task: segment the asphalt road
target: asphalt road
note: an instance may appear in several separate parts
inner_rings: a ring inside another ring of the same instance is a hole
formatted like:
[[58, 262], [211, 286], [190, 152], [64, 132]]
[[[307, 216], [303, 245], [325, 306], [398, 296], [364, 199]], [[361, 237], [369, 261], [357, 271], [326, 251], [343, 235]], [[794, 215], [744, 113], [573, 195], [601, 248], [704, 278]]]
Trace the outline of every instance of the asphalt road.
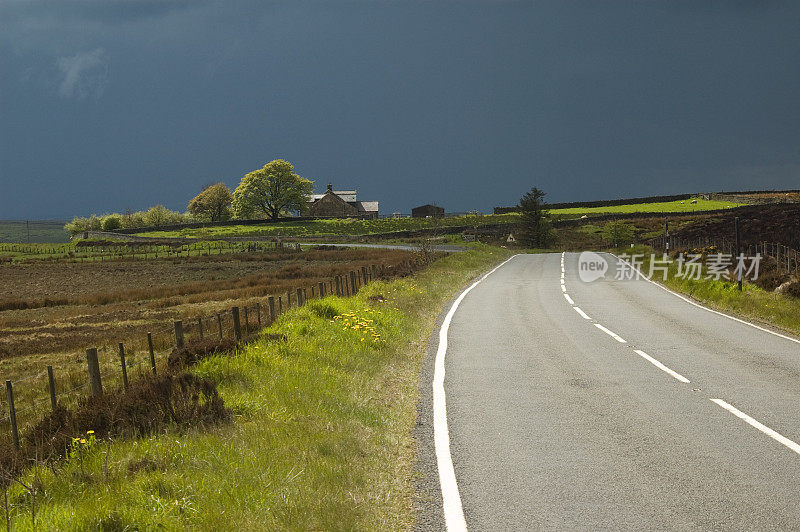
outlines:
[[[800, 445], [800, 385], [800, 344], [700, 308], [645, 280], [581, 282], [578, 277], [578, 254], [565, 254], [563, 290], [560, 253], [516, 256], [468, 292], [452, 317], [447, 337], [445, 393], [452, 462], [466, 524], [471, 530], [597, 529], [631, 530], [773, 530], [800, 529]], [[607, 255], [611, 266], [608, 277], [613, 277], [616, 259]], [[425, 528], [441, 528], [441, 523], [427, 522]]]

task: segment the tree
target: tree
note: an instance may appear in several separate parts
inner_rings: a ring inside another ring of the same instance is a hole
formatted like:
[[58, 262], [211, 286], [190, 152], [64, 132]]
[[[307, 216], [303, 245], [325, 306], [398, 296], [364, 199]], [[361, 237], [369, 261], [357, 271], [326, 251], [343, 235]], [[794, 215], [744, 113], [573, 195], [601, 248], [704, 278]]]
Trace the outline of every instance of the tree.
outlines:
[[143, 213], [143, 225], [149, 227], [154, 226], [171, 225], [178, 224], [185, 222], [185, 218], [181, 213], [170, 210], [161, 205], [156, 205]]
[[116, 230], [122, 228], [122, 219], [120, 215], [114, 214], [104, 216], [101, 223], [103, 231], [111, 231]]
[[555, 243], [556, 237], [549, 220], [548, 213], [544, 206], [544, 192], [534, 187], [521, 198], [519, 203], [520, 219], [517, 238], [522, 245], [532, 248], [546, 248]]
[[603, 239], [615, 247], [619, 247], [634, 242], [635, 236], [635, 226], [632, 224], [616, 220], [606, 223], [602, 230], [602, 235]]
[[207, 186], [194, 198], [188, 203], [188, 211], [196, 218], [200, 220], [208, 220], [214, 222], [229, 219], [231, 213], [230, 206], [233, 200], [233, 195], [225, 183], [219, 183]]
[[276, 221], [282, 213], [289, 211], [303, 211], [307, 205], [308, 197], [313, 191], [313, 182], [294, 173], [292, 164], [287, 161], [279, 159], [268, 163], [262, 168], [246, 174], [233, 194], [233, 209], [238, 218], [248, 218], [261, 214]]

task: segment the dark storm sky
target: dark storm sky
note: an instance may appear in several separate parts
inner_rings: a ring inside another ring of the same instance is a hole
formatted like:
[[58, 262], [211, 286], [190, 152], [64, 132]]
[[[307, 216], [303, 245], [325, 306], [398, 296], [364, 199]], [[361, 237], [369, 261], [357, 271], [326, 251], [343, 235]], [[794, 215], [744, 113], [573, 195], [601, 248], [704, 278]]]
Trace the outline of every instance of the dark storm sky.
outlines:
[[577, 1], [346, 1], [0, 0], [0, 219], [57, 217], [144, 208], [159, 203], [181, 211], [203, 184], [222, 180], [234, 187], [243, 174], [275, 158], [286, 158], [321, 190], [329, 180], [341, 188], [358, 188], [360, 199], [381, 201], [381, 213], [408, 212], [412, 206], [435, 201], [453, 212], [512, 204], [532, 185], [546, 190], [550, 201], [583, 200], [708, 190], [800, 187], [800, 2], [730, 1], [645, 2]]

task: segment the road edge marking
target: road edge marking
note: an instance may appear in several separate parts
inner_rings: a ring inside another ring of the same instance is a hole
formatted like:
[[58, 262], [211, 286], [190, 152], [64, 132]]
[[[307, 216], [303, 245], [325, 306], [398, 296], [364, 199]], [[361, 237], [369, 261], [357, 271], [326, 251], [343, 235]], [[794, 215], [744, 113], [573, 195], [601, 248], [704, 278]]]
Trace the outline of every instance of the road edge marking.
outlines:
[[434, 374], [432, 383], [433, 395], [432, 399], [434, 432], [434, 442], [437, 465], [443, 501], [443, 508], [446, 530], [451, 531], [463, 531], [467, 529], [450, 450], [449, 431], [447, 422], [446, 397], [444, 388], [445, 370], [445, 358], [448, 344], [447, 337], [450, 323], [454, 314], [461, 302], [468, 293], [495, 271], [520, 254], [515, 254], [507, 259], [485, 274], [463, 291], [455, 300], [446, 315], [439, 330], [439, 340], [436, 354]]
[[688, 298], [681, 294], [676, 292], [656, 281], [654, 281], [638, 268], [632, 266], [629, 262], [625, 261], [615, 254], [609, 252], [608, 254], [627, 264], [636, 271], [645, 280], [692, 305], [707, 311], [727, 318], [732, 320], [752, 327], [795, 343], [800, 344], [800, 339], [794, 338], [777, 332], [737, 317], [710, 308]]

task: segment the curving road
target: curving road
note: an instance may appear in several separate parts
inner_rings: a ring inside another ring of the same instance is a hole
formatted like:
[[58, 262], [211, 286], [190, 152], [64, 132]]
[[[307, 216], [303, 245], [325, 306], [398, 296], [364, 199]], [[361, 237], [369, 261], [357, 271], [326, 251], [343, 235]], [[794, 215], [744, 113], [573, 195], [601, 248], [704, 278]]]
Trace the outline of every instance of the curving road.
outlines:
[[[800, 445], [800, 366], [800, 342], [768, 332], [699, 307], [646, 280], [580, 282], [578, 275], [578, 254], [517, 255], [478, 284], [462, 300], [450, 321], [444, 362], [447, 426], [456, 485], [445, 488], [460, 501], [467, 527], [473, 530], [528, 530], [532, 529], [617, 530], [800, 529]], [[606, 254], [612, 278], [618, 259]], [[460, 522], [450, 519], [451, 530]], [[427, 528], [442, 527], [428, 521]]]

